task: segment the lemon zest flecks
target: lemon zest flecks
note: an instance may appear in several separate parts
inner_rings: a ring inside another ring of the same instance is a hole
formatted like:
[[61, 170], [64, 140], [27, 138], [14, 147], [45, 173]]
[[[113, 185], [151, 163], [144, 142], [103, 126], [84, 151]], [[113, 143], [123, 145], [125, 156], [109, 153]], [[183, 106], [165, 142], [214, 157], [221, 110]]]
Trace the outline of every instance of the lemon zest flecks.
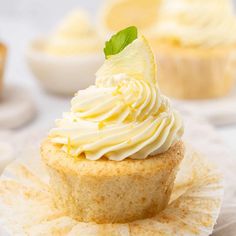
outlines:
[[130, 145], [132, 144], [132, 140], [130, 138], [127, 143]]
[[99, 130], [103, 128], [105, 125], [106, 124], [102, 121], [100, 122], [98, 122], [98, 128]]

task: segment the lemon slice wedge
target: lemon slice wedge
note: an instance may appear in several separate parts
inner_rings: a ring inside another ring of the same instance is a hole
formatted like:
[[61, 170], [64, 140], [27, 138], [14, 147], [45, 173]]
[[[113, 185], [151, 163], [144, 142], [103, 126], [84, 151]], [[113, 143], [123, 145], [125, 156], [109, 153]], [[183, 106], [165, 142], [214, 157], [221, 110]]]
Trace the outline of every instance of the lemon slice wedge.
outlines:
[[109, 57], [104, 63], [101, 68], [97, 71], [96, 76], [97, 77], [96, 84], [99, 85], [100, 78], [106, 78], [111, 77], [115, 75], [121, 74], [125, 74], [134, 78], [138, 79], [142, 79], [147, 81], [151, 83], [157, 83], [156, 75], [157, 77], [157, 70], [154, 55], [147, 41], [143, 36], [140, 36], [120, 52], [118, 54], [109, 56]]
[[158, 16], [158, 10], [161, 4], [161, 0], [109, 0], [105, 1], [104, 5], [100, 13], [100, 21], [101, 27], [104, 32], [110, 32], [112, 33], [117, 31], [130, 25], [134, 25], [138, 27], [141, 32], [145, 32], [151, 29], [156, 23]]

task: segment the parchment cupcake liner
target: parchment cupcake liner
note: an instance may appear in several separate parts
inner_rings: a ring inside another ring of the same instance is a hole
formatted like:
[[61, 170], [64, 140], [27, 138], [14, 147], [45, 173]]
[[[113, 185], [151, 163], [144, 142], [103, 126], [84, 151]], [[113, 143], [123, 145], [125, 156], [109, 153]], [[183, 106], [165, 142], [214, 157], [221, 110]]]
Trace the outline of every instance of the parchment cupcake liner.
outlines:
[[176, 180], [174, 189], [170, 203], [166, 209], [155, 217], [141, 220], [125, 224], [105, 224], [85, 223], [76, 221], [69, 217], [62, 211], [54, 206], [52, 199], [50, 188], [48, 184], [49, 178], [46, 170], [39, 158], [38, 150], [28, 150], [24, 155], [24, 157], [10, 164], [3, 174], [0, 181], [0, 221], [5, 230], [11, 235], [61, 235], [66, 235], [99, 236], [103, 235], [120, 236], [153, 236], [157, 235], [169, 236], [178, 235], [185, 236], [198, 235], [203, 236], [210, 235], [218, 217], [223, 195], [223, 189], [222, 176], [216, 168], [210, 165], [206, 159], [187, 146], [187, 151]]
[[160, 69], [159, 78], [160, 87], [165, 94], [172, 97], [180, 99], [204, 99], [221, 97], [227, 95], [232, 89], [235, 83], [235, 49], [215, 50], [199, 49], [201, 50], [191, 49], [186, 49], [157, 46], [154, 46]]

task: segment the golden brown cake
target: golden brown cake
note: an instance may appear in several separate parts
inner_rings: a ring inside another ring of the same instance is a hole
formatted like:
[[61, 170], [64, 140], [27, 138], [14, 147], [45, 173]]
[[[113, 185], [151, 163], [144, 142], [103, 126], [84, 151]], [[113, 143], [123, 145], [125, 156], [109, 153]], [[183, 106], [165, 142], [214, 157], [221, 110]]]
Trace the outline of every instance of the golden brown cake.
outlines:
[[[25, 157], [17, 160], [10, 164], [7, 169], [3, 174], [0, 181], [0, 203], [1, 211], [0, 218], [4, 223], [4, 227], [10, 235], [23, 235], [69, 236], [67, 235], [80, 236], [168, 236], [211, 235], [220, 211], [224, 191], [223, 186], [224, 186], [222, 176], [217, 168], [213, 167], [209, 162], [205, 156], [200, 155], [193, 150], [187, 145], [185, 158], [180, 167], [174, 186], [169, 204], [165, 209], [156, 216], [122, 224], [119, 223], [97, 224], [93, 222], [85, 223], [74, 219], [64, 212], [64, 209], [56, 208], [52, 201], [53, 196], [48, 181], [48, 174], [34, 151]], [[217, 157], [214, 153], [214, 159], [221, 158], [222, 151]], [[213, 147], [217, 148], [218, 143], [214, 143]], [[210, 147], [213, 143], [209, 141]]]
[[135, 160], [127, 159], [119, 162], [103, 159], [96, 161], [91, 161], [86, 159], [82, 156], [78, 158], [73, 158], [62, 151], [59, 145], [55, 145], [48, 140], [43, 143], [41, 150], [41, 155], [44, 162], [48, 167], [50, 177], [50, 181], [57, 206], [64, 209], [68, 214], [80, 221], [86, 222], [107, 223], [124, 223], [153, 216], [162, 210], [167, 206], [173, 186], [174, 181], [178, 167], [184, 155], [184, 146], [182, 142], [178, 142], [166, 152], [143, 160]]
[[0, 45], [0, 97], [3, 89], [3, 77], [5, 64], [6, 54], [6, 49], [5, 44], [4, 46], [1, 42]]
[[129, 27], [115, 34], [106, 44], [104, 51], [106, 58], [105, 62], [96, 74], [96, 84], [78, 92], [72, 100], [71, 105], [71, 111], [63, 114], [63, 117], [56, 122], [56, 127], [51, 130], [48, 137], [41, 147], [41, 154], [43, 162], [48, 166], [55, 203], [57, 207], [62, 209], [70, 216], [82, 222], [111, 223], [123, 223], [154, 216], [167, 206], [173, 186], [178, 167], [184, 156], [184, 146], [181, 140], [183, 132], [183, 124], [179, 113], [172, 108], [169, 100], [160, 93], [156, 77], [156, 66], [153, 54], [147, 42], [143, 36], [139, 36], [136, 27]]

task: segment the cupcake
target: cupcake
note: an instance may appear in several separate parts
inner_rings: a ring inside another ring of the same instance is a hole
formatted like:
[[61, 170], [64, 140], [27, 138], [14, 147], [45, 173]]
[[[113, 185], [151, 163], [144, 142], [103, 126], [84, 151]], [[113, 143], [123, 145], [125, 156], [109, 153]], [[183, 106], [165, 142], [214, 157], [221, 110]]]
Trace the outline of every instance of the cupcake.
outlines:
[[90, 21], [89, 15], [84, 10], [78, 9], [66, 16], [49, 36], [43, 39], [37, 39], [32, 42], [27, 52], [28, 63], [35, 77], [39, 79], [44, 88], [52, 92], [68, 95], [73, 94], [79, 89], [85, 88], [94, 83], [93, 77], [99, 67], [102, 63], [102, 59], [99, 55], [102, 45], [100, 37]]
[[0, 43], [0, 96], [1, 96], [3, 89], [3, 77], [5, 64], [6, 54], [6, 48], [4, 44]]
[[41, 156], [48, 169], [50, 176], [50, 182], [56, 206], [75, 219], [84, 222], [109, 223], [123, 223], [154, 216], [165, 208], [169, 201], [178, 168], [184, 156], [184, 145], [181, 139], [183, 132], [183, 124], [179, 113], [172, 108], [168, 99], [160, 93], [157, 82], [157, 73], [154, 57], [148, 43], [142, 35], [138, 35], [136, 27], [129, 27], [119, 32], [106, 42], [104, 50], [106, 58], [105, 62], [97, 72], [95, 85], [91, 86], [84, 90], [79, 91], [72, 100], [70, 112], [64, 113], [63, 118], [56, 121], [56, 127], [52, 129], [41, 147]]
[[159, 16], [154, 34], [151, 38], [152, 44], [156, 52], [159, 59], [160, 67], [159, 80], [160, 86], [164, 93], [175, 98], [188, 99], [203, 99], [220, 97], [228, 94], [234, 85], [235, 75], [235, 59], [236, 37], [236, 18], [233, 11], [233, 3], [229, 0], [218, 0], [220, 1], [209, 0], [202, 2], [198, 0], [167, 0], [163, 2], [159, 12]]
[[70, 55], [86, 54], [90, 53], [99, 52], [102, 46], [99, 38], [95, 29], [92, 25], [88, 13], [80, 9], [78, 9], [69, 14], [60, 22], [58, 26], [51, 35], [48, 39], [43, 49], [43, 50], [49, 54], [64, 56]]

